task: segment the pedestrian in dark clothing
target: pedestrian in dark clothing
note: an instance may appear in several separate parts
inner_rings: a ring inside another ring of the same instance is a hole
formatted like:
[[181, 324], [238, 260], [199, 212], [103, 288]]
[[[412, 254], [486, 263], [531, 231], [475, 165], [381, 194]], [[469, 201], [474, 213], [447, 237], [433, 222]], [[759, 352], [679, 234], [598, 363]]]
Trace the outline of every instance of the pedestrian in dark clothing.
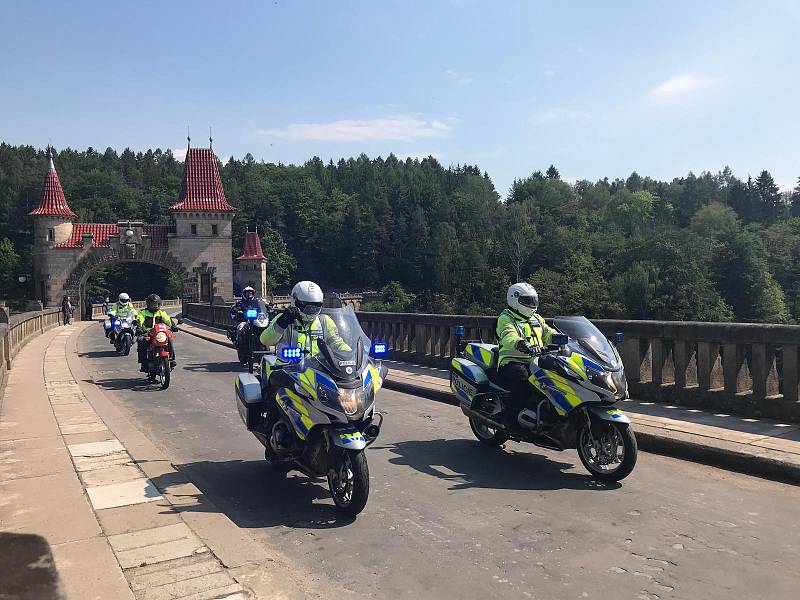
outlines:
[[61, 309], [63, 320], [63, 325], [69, 325], [71, 322], [73, 311], [73, 307], [71, 303], [68, 295], [64, 295], [62, 301]]
[[92, 320], [93, 312], [93, 303], [92, 299], [89, 294], [86, 294], [84, 304], [85, 313], [84, 314], [84, 320], [88, 321]]

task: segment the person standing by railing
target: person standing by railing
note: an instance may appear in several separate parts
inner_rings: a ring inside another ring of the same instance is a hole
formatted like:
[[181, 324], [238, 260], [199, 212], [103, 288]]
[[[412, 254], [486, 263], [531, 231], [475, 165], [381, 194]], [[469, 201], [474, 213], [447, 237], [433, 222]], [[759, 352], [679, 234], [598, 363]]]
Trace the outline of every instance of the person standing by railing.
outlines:
[[102, 305], [102, 312], [103, 316], [107, 315], [107, 314], [109, 310], [109, 299], [110, 298], [106, 297], [105, 298]]
[[92, 320], [93, 314], [93, 302], [91, 296], [87, 293], [84, 300], [84, 320], [88, 321]]
[[63, 325], [69, 325], [71, 322], [73, 311], [74, 310], [68, 295], [64, 295], [62, 301], [61, 309], [63, 320]]

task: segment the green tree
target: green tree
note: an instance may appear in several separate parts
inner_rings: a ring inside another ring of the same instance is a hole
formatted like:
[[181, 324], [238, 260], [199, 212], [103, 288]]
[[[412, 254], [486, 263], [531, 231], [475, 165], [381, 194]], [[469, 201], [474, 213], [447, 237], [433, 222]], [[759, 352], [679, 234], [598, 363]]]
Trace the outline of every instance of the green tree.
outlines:
[[720, 237], [720, 242], [715, 252], [713, 263], [714, 276], [717, 287], [726, 301], [732, 308], [737, 320], [749, 322], [785, 322], [788, 316], [784, 300], [784, 293], [770, 272], [764, 248], [755, 234], [746, 230], [730, 232]]
[[5, 299], [17, 298], [20, 293], [18, 278], [19, 274], [19, 269], [21, 261], [20, 257], [16, 252], [12, 243], [8, 238], [3, 238], [0, 242], [0, 298]]

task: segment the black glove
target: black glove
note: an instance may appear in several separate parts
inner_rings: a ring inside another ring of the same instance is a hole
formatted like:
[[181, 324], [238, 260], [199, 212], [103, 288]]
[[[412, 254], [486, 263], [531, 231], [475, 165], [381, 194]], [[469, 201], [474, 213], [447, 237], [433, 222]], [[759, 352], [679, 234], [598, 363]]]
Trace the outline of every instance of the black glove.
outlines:
[[278, 326], [284, 329], [290, 325], [296, 320], [300, 320], [302, 313], [298, 307], [294, 306], [290, 306], [284, 310], [276, 322]]
[[516, 345], [516, 349], [520, 352], [528, 354], [533, 356], [539, 353], [538, 348], [536, 347], [526, 340], [519, 340]]

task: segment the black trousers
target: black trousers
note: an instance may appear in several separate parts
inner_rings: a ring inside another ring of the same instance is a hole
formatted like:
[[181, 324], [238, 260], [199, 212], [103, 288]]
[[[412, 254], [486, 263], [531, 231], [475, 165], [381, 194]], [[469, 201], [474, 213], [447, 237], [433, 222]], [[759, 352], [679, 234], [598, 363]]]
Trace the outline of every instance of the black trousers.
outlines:
[[504, 400], [506, 407], [504, 415], [505, 426], [518, 427], [518, 423], [517, 419], [519, 412], [527, 406], [527, 401], [530, 394], [529, 371], [528, 366], [520, 363], [508, 363], [498, 368], [498, 383], [504, 388], [511, 392], [510, 396]]
[[[148, 344], [143, 337], [138, 339], [137, 344], [137, 348], [138, 362], [143, 365], [146, 365], [147, 361]], [[175, 358], [173, 345], [171, 337], [168, 340], [169, 355], [171, 360]]]

